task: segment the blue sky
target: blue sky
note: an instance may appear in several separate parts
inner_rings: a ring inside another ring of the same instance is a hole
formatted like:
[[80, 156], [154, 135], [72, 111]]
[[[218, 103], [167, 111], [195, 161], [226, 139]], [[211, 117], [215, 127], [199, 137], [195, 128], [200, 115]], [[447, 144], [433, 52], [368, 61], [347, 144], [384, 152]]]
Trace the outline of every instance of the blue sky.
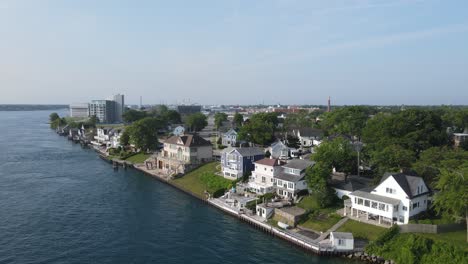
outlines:
[[313, 104], [325, 104], [329, 95], [336, 104], [468, 104], [468, 1], [432, 0], [303, 0], [223, 0], [171, 1], [65, 0], [0, 0], [0, 103], [61, 103], [84, 102], [97, 98], [104, 98], [115, 93], [125, 93], [128, 103], [138, 103], [141, 94], [144, 103], [172, 103], [188, 101], [206, 104], [250, 104], [254, 103]]

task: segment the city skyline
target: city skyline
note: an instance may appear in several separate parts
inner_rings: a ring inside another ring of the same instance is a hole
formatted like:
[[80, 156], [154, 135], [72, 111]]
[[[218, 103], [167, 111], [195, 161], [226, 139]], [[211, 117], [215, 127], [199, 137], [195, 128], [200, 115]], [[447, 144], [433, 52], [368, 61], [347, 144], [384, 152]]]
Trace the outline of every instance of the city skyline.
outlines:
[[459, 105], [467, 103], [468, 34], [468, 5], [465, 1], [411, 0], [336, 1], [140, 1], [137, 6], [133, 1], [52, 1], [0, 0], [0, 58], [0, 92], [0, 104], [66, 104], [89, 101], [95, 98], [106, 98], [110, 94], [125, 94], [127, 104], [139, 105], [141, 95], [145, 104], [174, 104], [189, 100], [193, 103], [206, 104], [297, 104], [326, 105], [329, 95], [333, 105], [433, 105], [448, 104]]

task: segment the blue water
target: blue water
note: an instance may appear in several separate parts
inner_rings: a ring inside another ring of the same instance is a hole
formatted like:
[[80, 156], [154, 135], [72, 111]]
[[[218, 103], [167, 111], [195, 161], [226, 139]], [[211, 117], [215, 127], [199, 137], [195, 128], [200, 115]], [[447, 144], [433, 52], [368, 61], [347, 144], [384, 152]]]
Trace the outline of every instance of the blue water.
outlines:
[[31, 112], [0, 112], [0, 263], [215, 263], [345, 263], [343, 259], [318, 257], [303, 251], [279, 239], [270, 236], [154, 179], [134, 170], [113, 171], [111, 166], [99, 159], [93, 151], [84, 149], [57, 135], [48, 128], [47, 119], [50, 111]]

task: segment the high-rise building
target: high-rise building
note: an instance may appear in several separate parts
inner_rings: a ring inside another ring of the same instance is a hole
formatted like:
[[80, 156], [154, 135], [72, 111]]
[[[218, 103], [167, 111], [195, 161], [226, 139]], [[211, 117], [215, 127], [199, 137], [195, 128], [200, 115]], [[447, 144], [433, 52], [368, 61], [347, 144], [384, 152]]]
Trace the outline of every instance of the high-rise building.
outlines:
[[70, 108], [70, 117], [83, 118], [85, 118], [89, 116], [89, 108], [87, 103], [74, 103], [69, 106]]
[[114, 103], [115, 110], [114, 113], [114, 122], [119, 122], [119, 123], [123, 122], [122, 116], [124, 112], [124, 106], [125, 108], [124, 101], [124, 95], [120, 94], [116, 94], [118, 95], [114, 95], [113, 99]]
[[100, 123], [111, 123], [115, 122], [115, 102], [110, 100], [93, 100], [89, 105], [89, 115], [90, 117], [95, 116], [97, 117]]

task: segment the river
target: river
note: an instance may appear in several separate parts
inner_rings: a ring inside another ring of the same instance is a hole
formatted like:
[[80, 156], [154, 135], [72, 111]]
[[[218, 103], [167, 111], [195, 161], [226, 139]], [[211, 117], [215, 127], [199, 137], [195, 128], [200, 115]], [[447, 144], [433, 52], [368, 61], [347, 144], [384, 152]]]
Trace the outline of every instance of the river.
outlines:
[[[344, 264], [345, 260], [336, 258], [318, 257], [260, 231], [165, 184], [132, 169], [115, 171], [91, 150], [85, 150], [61, 137], [49, 129], [47, 122], [50, 111], [0, 112], [0, 263], [222, 263], [305, 263]], [[61, 110], [60, 115], [67, 113]]]

